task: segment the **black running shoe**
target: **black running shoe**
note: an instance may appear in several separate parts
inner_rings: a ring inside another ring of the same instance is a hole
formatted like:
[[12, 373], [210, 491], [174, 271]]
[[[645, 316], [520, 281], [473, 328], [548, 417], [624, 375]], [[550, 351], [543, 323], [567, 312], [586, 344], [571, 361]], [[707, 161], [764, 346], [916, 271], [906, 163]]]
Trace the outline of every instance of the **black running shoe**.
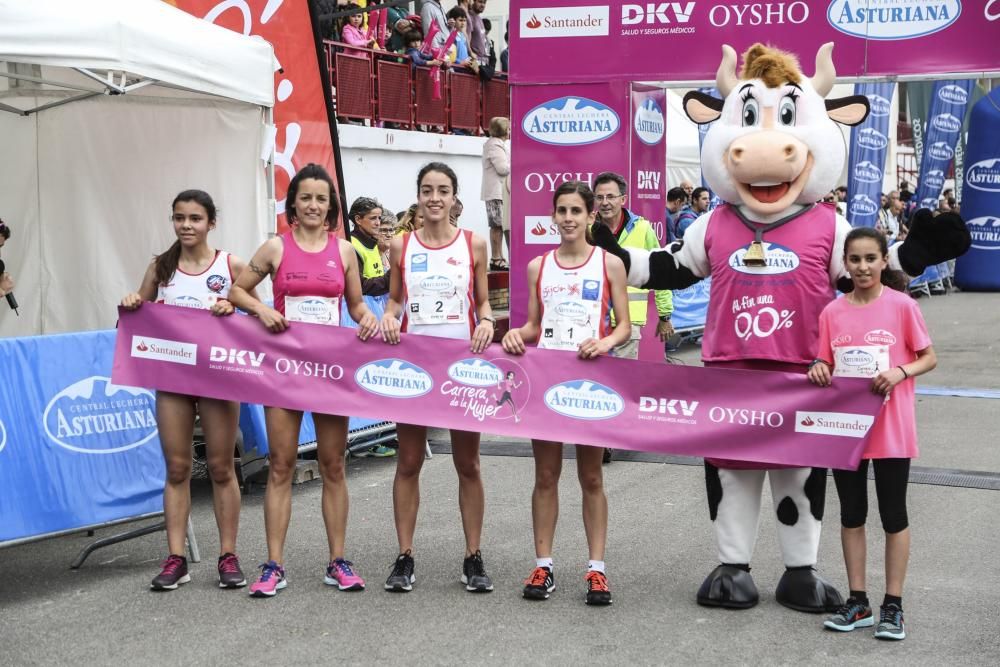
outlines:
[[466, 585], [466, 591], [480, 593], [493, 591], [494, 587], [490, 577], [486, 574], [483, 560], [480, 551], [477, 550], [474, 554], [465, 558], [463, 565], [463, 573], [461, 577], [461, 582]]
[[187, 561], [185, 557], [171, 554], [167, 558], [163, 563], [161, 572], [151, 581], [151, 589], [156, 590], [172, 590], [177, 589], [180, 584], [184, 584], [190, 582], [190, 577], [188, 573]]
[[603, 572], [591, 571], [584, 577], [588, 585], [588, 590], [586, 596], [586, 604], [593, 605], [603, 606], [612, 604], [612, 599], [606, 576]]
[[555, 590], [554, 576], [550, 568], [544, 567], [536, 567], [529, 578], [524, 581], [525, 585], [523, 589], [523, 597], [527, 599], [540, 600], [545, 600], [549, 598], [551, 592]]
[[245, 576], [241, 569], [238, 558], [235, 554], [227, 552], [218, 558], [219, 588], [237, 588], [245, 586], [247, 583]]
[[414, 568], [414, 560], [411, 555], [409, 549], [406, 552], [399, 555], [394, 564], [392, 571], [386, 581], [385, 586], [385, 590], [393, 592], [408, 592], [412, 590], [412, 585], [415, 581]]

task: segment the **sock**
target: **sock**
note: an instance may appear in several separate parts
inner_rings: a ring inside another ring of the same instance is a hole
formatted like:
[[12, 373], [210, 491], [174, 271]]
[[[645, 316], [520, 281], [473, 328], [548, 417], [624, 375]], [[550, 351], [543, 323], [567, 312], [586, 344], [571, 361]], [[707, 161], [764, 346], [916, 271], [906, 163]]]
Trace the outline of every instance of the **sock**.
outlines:
[[544, 557], [542, 558], [536, 558], [536, 567], [542, 567], [547, 568], [552, 572], [553, 566], [553, 559], [550, 557]]
[[883, 606], [886, 606], [890, 604], [896, 604], [902, 610], [901, 596], [894, 596], [886, 594], [883, 601]]
[[866, 591], [862, 590], [850, 590], [849, 595], [850, 598], [853, 598], [861, 602], [868, 603], [868, 597]]
[[603, 560], [599, 561], [595, 560], [590, 560], [588, 563], [588, 571], [596, 571], [606, 575], [605, 568], [605, 563]]

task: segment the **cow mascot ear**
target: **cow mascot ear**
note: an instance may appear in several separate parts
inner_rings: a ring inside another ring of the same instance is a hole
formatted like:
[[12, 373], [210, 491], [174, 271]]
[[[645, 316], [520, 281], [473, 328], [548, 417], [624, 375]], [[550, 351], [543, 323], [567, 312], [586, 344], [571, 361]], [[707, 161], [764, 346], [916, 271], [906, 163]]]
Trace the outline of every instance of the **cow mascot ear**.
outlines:
[[900, 266], [909, 276], [919, 276], [928, 267], [957, 257], [965, 253], [971, 247], [971, 235], [961, 217], [953, 213], [942, 213], [936, 216], [928, 209], [924, 208], [916, 211], [912, 219], [909, 232], [898, 252]]

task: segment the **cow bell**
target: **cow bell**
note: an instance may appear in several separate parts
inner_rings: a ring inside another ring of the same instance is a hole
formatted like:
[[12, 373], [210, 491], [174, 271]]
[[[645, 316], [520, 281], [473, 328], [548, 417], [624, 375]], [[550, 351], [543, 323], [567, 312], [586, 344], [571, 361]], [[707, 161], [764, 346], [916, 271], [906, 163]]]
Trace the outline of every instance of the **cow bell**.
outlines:
[[744, 266], [754, 266], [761, 267], [766, 266], [765, 253], [762, 241], [756, 240], [751, 243], [742, 260]]

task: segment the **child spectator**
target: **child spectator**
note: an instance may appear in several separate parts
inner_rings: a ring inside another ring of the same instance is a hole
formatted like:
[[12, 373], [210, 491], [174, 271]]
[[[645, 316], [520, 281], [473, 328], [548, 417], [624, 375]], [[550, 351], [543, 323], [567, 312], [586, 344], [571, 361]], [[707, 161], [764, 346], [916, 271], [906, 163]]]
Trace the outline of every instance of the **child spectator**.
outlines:
[[423, 39], [418, 32], [409, 32], [405, 38], [407, 46], [406, 54], [410, 59], [414, 67], [419, 66], [423, 66], [436, 67], [442, 64], [441, 60], [426, 55], [421, 52], [421, 46], [423, 43]]
[[448, 12], [447, 17], [449, 23], [457, 33], [453, 48], [455, 53], [453, 70], [478, 73], [479, 65], [478, 61], [470, 55], [467, 37], [468, 16], [466, 10], [459, 6], [455, 6]]
[[[357, 4], [350, 3], [343, 9], [355, 12], [345, 19], [341, 32], [341, 39], [345, 43], [364, 48], [371, 49], [376, 47], [376, 38], [368, 38], [362, 27], [364, 21], [364, 17]], [[344, 49], [345, 54], [365, 57], [369, 57], [366, 52], [354, 49]]]

